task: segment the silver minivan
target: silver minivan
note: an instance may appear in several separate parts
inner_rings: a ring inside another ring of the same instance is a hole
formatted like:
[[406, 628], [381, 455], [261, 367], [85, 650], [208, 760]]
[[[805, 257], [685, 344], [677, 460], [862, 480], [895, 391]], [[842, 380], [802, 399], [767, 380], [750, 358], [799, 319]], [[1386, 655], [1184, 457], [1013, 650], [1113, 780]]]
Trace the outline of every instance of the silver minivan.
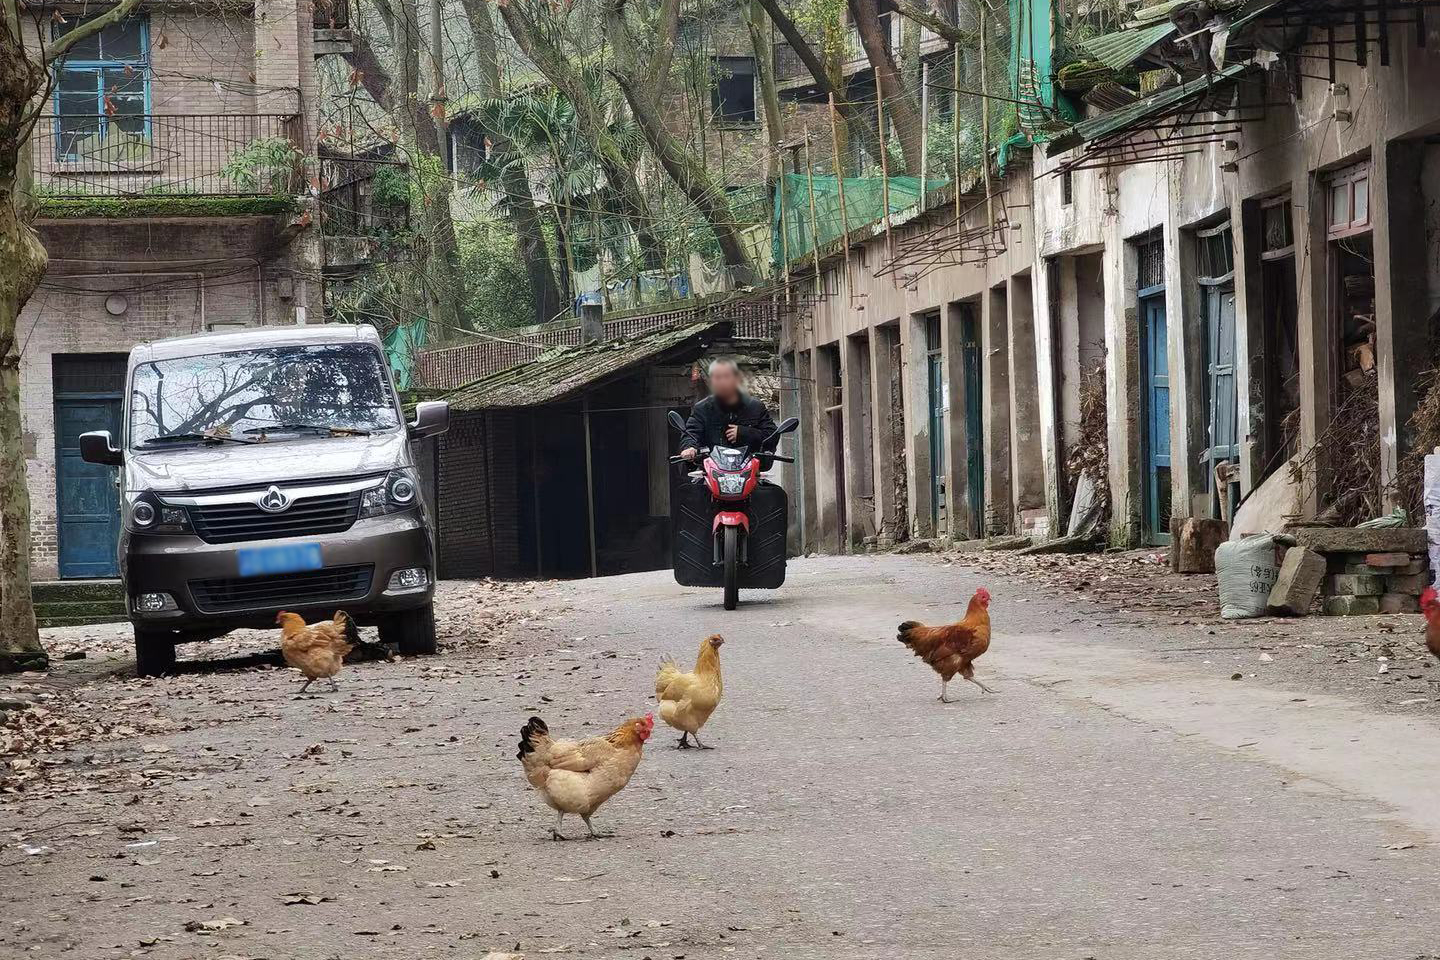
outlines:
[[129, 355], [122, 437], [99, 431], [80, 436], [81, 457], [90, 462], [118, 466], [123, 522], [118, 555], [141, 675], [173, 669], [177, 643], [211, 639], [241, 627], [273, 627], [277, 610], [295, 610], [310, 620], [329, 617], [341, 607], [362, 624], [379, 626], [381, 642], [396, 644], [402, 654], [434, 653], [436, 644], [434, 612], [435, 538], [410, 442], [445, 432], [449, 410], [443, 402], [418, 403], [414, 421], [406, 424], [378, 334], [372, 326], [360, 324], [257, 328], [160, 340], [135, 347]]

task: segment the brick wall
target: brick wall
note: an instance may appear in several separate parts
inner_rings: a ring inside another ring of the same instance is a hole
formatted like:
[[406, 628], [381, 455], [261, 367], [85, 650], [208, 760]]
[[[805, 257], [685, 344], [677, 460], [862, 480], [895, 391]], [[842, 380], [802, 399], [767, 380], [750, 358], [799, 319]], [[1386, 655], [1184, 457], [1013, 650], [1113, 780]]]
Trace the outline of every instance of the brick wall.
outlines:
[[443, 578], [473, 578], [493, 575], [494, 569], [489, 518], [489, 475], [486, 459], [486, 422], [482, 414], [452, 416], [450, 430], [440, 438], [439, 475], [437, 480], [439, 515], [438, 575]]

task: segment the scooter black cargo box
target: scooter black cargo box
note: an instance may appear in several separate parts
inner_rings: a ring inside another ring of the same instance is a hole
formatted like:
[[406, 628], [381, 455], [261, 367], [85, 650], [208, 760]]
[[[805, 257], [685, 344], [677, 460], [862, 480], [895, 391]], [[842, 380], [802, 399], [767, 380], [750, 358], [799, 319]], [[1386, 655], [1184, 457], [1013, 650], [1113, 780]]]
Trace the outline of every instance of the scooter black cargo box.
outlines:
[[[715, 562], [712, 526], [717, 509], [705, 485], [690, 482], [683, 478], [672, 487], [672, 545], [675, 579], [683, 586], [723, 587], [723, 565]], [[740, 566], [739, 588], [744, 589], [776, 589], [784, 584], [786, 569], [786, 533], [788, 502], [785, 490], [777, 485], [761, 481], [746, 508], [752, 521], [747, 550], [748, 562]]]

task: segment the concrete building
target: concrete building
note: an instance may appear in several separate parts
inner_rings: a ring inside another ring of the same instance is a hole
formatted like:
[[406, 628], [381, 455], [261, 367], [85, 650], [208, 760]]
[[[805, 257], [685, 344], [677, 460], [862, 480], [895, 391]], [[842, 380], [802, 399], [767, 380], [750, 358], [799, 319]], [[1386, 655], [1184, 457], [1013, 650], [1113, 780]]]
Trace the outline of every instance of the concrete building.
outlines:
[[[316, 321], [322, 317], [321, 252], [315, 213], [305, 197], [307, 174], [304, 164], [317, 130], [316, 33], [333, 48], [339, 32], [307, 2], [260, 0], [251, 8], [144, 4], [136, 13], [76, 46], [56, 70], [55, 91], [30, 140], [40, 209], [36, 225], [50, 258], [49, 273], [19, 318], [23, 425], [32, 507], [35, 579], [114, 576], [119, 509], [109, 470], [81, 462], [77, 434], [94, 429], [119, 430], [125, 354], [137, 342], [165, 336], [247, 325]], [[61, 34], [79, 15], [65, 7], [65, 23], [36, 8], [37, 21]]]
[[[1112, 66], [1151, 69], [1163, 44], [1194, 40], [1205, 62], [1168, 87], [1091, 106], [1067, 129], [1042, 136], [988, 185], [964, 185], [958, 211], [952, 188], [931, 193], [926, 203], [791, 264], [791, 295], [800, 306], [783, 324], [780, 351], [791, 385], [784, 404], [804, 421], [796, 547], [836, 553], [909, 537], [1063, 532], [1079, 476], [1067, 464], [1095, 435], [1081, 435], [1086, 382], [1103, 371], [1109, 535], [1114, 544], [1163, 543], [1182, 518], [1219, 516], [1270, 478], [1300, 477], [1287, 514], [1335, 516], [1405, 500], [1412, 492], [1396, 487], [1420, 372], [1431, 365], [1440, 283], [1440, 100], [1440, 20], [1415, 3], [1391, 16], [1371, 5], [1314, 0], [1242, 4], [1196, 34], [1179, 29], [1179, 3], [1157, 24], [1130, 26], [1110, 38]], [[1377, 436], [1372, 490], [1337, 490], [1336, 432], [1354, 429]], [[1230, 40], [1215, 63], [1213, 37]]]

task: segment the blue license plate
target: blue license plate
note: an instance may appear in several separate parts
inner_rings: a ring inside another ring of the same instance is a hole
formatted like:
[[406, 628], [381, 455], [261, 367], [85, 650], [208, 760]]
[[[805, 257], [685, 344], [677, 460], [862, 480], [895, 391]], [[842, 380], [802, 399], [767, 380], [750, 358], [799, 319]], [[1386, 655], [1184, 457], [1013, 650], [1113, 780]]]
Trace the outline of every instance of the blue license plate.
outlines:
[[239, 575], [245, 577], [281, 574], [320, 569], [322, 565], [320, 544], [310, 543], [257, 548], [241, 549], [237, 551]]

